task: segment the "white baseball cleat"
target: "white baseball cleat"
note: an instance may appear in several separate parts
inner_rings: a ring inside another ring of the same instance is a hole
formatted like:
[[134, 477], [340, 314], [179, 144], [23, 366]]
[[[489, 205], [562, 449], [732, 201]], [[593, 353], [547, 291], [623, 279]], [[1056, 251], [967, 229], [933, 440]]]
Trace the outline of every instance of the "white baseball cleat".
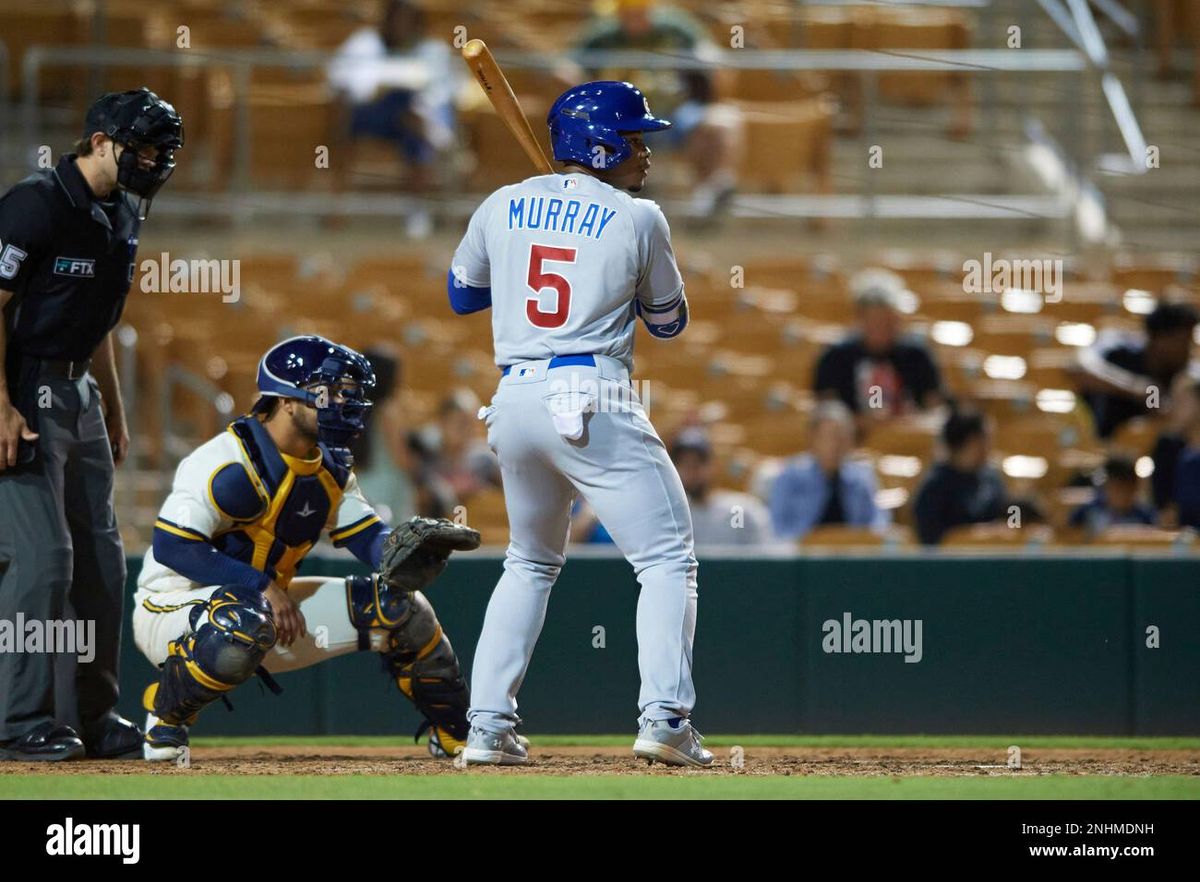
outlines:
[[157, 762], [175, 762], [188, 747], [189, 739], [187, 726], [164, 724], [152, 713], [148, 713], [144, 729], [143, 757], [146, 761]]
[[466, 747], [462, 755], [467, 764], [518, 765], [528, 763], [527, 740], [510, 730], [500, 733], [495, 733], [473, 726], [469, 733]]
[[701, 746], [702, 737], [686, 718], [677, 717], [670, 720], [648, 720], [642, 726], [633, 747], [634, 755], [652, 762], [659, 761], [667, 765], [707, 767], [712, 764], [714, 758], [712, 753]]

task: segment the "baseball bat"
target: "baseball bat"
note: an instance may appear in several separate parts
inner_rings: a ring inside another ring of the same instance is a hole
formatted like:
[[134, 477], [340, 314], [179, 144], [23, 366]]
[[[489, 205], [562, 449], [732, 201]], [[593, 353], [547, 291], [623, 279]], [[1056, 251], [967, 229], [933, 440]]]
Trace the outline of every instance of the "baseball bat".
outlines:
[[511, 87], [486, 44], [480, 39], [470, 39], [462, 49], [463, 58], [498, 114], [536, 168], [543, 174], [550, 174], [556, 171], [534, 135], [527, 118], [518, 103]]

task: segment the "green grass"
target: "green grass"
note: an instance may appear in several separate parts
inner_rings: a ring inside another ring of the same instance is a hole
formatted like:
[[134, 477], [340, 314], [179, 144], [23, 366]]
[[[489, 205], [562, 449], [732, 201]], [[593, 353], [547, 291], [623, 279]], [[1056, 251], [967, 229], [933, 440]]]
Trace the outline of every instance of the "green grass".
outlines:
[[1018, 778], [890, 778], [705, 776], [701, 773], [666, 776], [577, 776], [571, 777], [498, 775], [486, 770], [433, 776], [217, 776], [176, 774], [154, 775], [0, 776], [0, 799], [15, 799], [327, 799], [753, 799], [1200, 799], [1200, 779], [1186, 776], [1136, 777], [1053, 776]]
[[[862, 747], [1002, 749], [1015, 744], [1023, 749], [1088, 748], [1142, 750], [1200, 750], [1200, 737], [1178, 737], [963, 735], [706, 735], [705, 746], [726, 747], [734, 745], [762, 747]], [[386, 747], [402, 743], [404, 738], [396, 736], [369, 736], [332, 735], [328, 736], [290, 736], [198, 737], [191, 742], [198, 748], [211, 747], [293, 746], [300, 747], [339, 746]], [[572, 746], [627, 747], [632, 743], [633, 735], [547, 735], [529, 734], [534, 746]]]

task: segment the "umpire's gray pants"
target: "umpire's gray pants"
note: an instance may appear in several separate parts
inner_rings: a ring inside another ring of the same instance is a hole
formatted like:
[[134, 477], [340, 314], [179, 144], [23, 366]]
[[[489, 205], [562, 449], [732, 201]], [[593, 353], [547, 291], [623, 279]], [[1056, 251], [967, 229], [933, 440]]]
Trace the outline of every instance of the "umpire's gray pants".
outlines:
[[33, 463], [0, 473], [0, 620], [15, 623], [20, 612], [26, 622], [71, 619], [94, 621], [94, 659], [78, 664], [76, 652], [0, 652], [0, 741], [16, 738], [48, 719], [84, 726], [109, 711], [118, 699], [118, 664], [126, 567], [112, 501], [114, 467], [95, 380], [88, 374], [77, 380], [41, 376], [37, 381], [48, 406], [37, 413], [37, 457]]

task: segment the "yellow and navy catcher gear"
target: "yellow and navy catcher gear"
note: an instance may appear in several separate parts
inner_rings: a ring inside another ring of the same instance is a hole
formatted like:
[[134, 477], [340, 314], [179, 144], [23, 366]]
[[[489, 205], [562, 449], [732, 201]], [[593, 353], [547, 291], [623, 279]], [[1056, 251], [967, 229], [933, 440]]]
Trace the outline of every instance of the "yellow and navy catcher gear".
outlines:
[[479, 547], [482, 539], [478, 531], [443, 518], [415, 517], [393, 529], [383, 542], [382, 557], [379, 572], [380, 580], [402, 591], [420, 591], [430, 584], [444, 571], [451, 552], [473, 550]]
[[190, 614], [188, 632], [170, 643], [168, 656], [162, 667], [162, 674], [153, 694], [147, 694], [147, 707], [162, 721], [171, 725], [191, 726], [203, 708], [255, 674], [267, 652], [275, 645], [277, 634], [269, 606], [261, 593], [240, 585], [219, 587], [205, 603], [197, 605]]
[[323, 445], [307, 460], [280, 452], [262, 423], [250, 415], [233, 420], [226, 432], [206, 443], [180, 464], [171, 491], [156, 520], [151, 552], [146, 556], [138, 586], [156, 590], [176, 590], [215, 585], [242, 585], [262, 591], [273, 580], [286, 590], [300, 562], [326, 532], [336, 547], [345, 547], [374, 569], [379, 565], [386, 527], [359, 490], [355, 476]]
[[431, 745], [435, 742], [443, 755], [453, 755], [458, 747], [464, 745], [469, 729], [466, 716], [469, 705], [469, 691], [456, 655], [427, 598], [418, 591], [404, 591], [377, 578], [354, 576], [346, 579], [350, 619], [359, 630], [361, 647], [367, 648], [370, 630], [381, 629], [389, 632], [387, 647], [383, 652], [385, 667], [403, 693], [426, 719], [416, 733], [416, 740], [432, 726]]

